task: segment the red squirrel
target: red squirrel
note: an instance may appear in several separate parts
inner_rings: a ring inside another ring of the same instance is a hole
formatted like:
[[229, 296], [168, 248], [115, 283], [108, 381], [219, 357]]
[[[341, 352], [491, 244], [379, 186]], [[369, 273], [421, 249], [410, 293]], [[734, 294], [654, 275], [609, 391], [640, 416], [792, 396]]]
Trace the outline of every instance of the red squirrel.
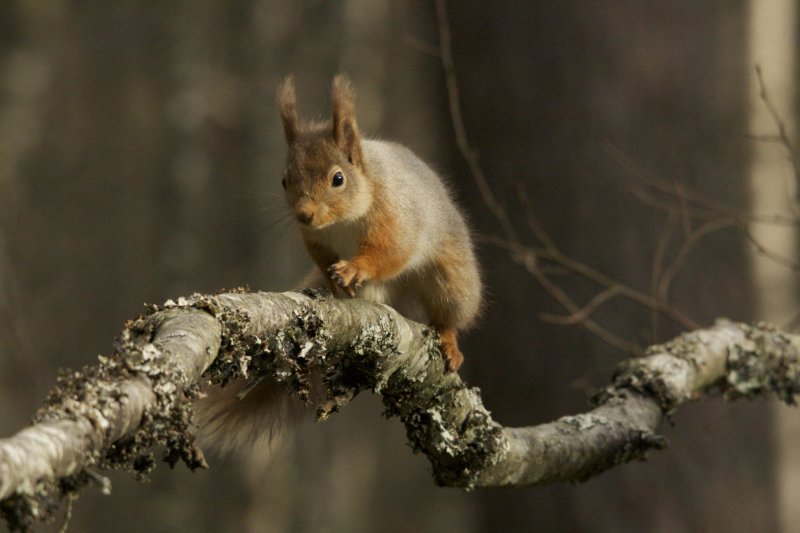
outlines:
[[429, 323], [439, 332], [443, 353], [449, 370], [457, 371], [464, 359], [457, 342], [457, 334], [475, 321], [482, 304], [482, 285], [471, 237], [464, 218], [441, 178], [410, 150], [396, 143], [362, 138], [356, 121], [354, 92], [348, 79], [341, 75], [334, 78], [332, 86], [333, 122], [306, 123], [299, 121], [295, 108], [294, 81], [288, 77], [278, 90], [278, 106], [288, 147], [286, 170], [282, 181], [287, 200], [299, 224], [301, 236], [310, 255], [323, 274], [331, 291], [399, 306], [413, 300], [421, 306]]
[[[457, 371], [464, 359], [457, 342], [457, 333], [474, 323], [482, 304], [482, 284], [470, 234], [463, 217], [442, 179], [410, 150], [393, 142], [362, 139], [356, 122], [354, 92], [348, 79], [338, 75], [332, 83], [333, 121], [302, 123], [296, 114], [294, 84], [290, 77], [278, 89], [278, 106], [288, 147], [287, 163], [282, 181], [287, 201], [298, 222], [303, 242], [318, 268], [310, 280], [327, 285], [334, 295], [358, 296], [398, 307], [400, 311], [421, 308], [425, 319], [439, 332], [442, 351], [449, 371]], [[196, 403], [201, 440], [224, 451], [239, 447], [296, 419], [289, 395], [280, 384], [266, 378], [240, 398], [247, 385], [244, 380], [208, 391], [208, 396]]]

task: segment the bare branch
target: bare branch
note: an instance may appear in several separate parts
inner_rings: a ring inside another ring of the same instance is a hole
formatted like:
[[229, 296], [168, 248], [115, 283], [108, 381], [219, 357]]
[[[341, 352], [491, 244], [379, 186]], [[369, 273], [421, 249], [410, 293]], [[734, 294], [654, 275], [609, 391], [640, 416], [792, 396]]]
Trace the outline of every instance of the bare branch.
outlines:
[[44, 516], [45, 503], [73, 497], [78, 489], [97, 476], [91, 469], [110, 466], [141, 472], [141, 457], [152, 444], [167, 445], [167, 460], [178, 455], [192, 468], [205, 465], [184, 417], [193, 384], [217, 357], [206, 378], [218, 383], [237, 376], [257, 380], [269, 375], [286, 383], [289, 389], [302, 395], [313, 373], [322, 376], [328, 404], [341, 407], [360, 391], [371, 390], [382, 396], [387, 412], [402, 419], [413, 447], [429, 457], [438, 484], [463, 487], [515, 486], [585, 479], [614, 466], [643, 456], [647, 450], [665, 446], [656, 431], [663, 415], [708, 390], [718, 390], [730, 397], [775, 393], [789, 403], [800, 388], [800, 338], [761, 325], [754, 327], [722, 321], [712, 328], [688, 333], [667, 344], [649, 349], [646, 357], [622, 364], [611, 384], [597, 396], [592, 411], [537, 426], [510, 429], [497, 424], [483, 406], [478, 389], [466, 386], [455, 373], [447, 373], [432, 330], [406, 319], [388, 307], [363, 300], [323, 298], [316, 292], [298, 293], [233, 293], [184, 299], [128, 324], [114, 356], [83, 372], [67, 386], [63, 380], [34, 424], [0, 443], [0, 504], [7, 518]]
[[619, 287], [611, 287], [599, 293], [594, 297], [582, 308], [570, 315], [562, 316], [546, 313], [541, 313], [540, 318], [547, 322], [563, 325], [575, 325], [585, 320], [599, 308], [603, 304], [619, 294]]

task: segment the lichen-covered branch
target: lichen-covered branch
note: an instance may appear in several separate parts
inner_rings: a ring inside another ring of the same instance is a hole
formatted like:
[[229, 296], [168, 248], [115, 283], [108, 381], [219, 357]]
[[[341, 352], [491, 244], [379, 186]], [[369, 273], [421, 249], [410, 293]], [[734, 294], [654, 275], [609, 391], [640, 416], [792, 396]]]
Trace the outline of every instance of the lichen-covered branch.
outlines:
[[751, 326], [721, 321], [712, 328], [690, 332], [665, 345], [652, 347], [645, 357], [621, 364], [611, 384], [595, 397], [592, 411], [532, 427], [506, 428], [495, 422], [482, 404], [479, 389], [466, 386], [456, 374], [446, 373], [434, 331], [404, 318], [389, 307], [359, 299], [333, 299], [311, 290], [280, 294], [234, 292], [212, 296], [198, 295], [152, 308], [149, 314], [126, 324], [113, 355], [84, 370], [63, 375], [31, 426], [0, 442], [0, 508], [12, 528], [24, 529], [36, 519], [46, 518], [59, 503], [90, 482], [104, 479], [96, 471], [107, 468], [125, 468], [142, 476], [154, 468], [153, 446], [165, 446], [165, 459], [172, 464], [181, 459], [191, 468], [207, 466], [191, 432], [191, 403], [201, 379], [220, 386], [233, 379], [261, 380], [266, 375], [286, 384], [287, 390], [308, 397], [312, 375], [320, 376], [327, 396], [318, 407], [317, 416], [324, 419], [365, 389], [381, 395], [388, 414], [400, 417], [413, 446], [429, 457], [437, 483], [465, 488], [541, 484], [567, 480], [582, 480], [666, 444], [656, 431], [662, 417], [705, 391], [718, 391], [732, 398], [773, 392], [790, 404], [800, 388], [800, 338], [763, 325]]

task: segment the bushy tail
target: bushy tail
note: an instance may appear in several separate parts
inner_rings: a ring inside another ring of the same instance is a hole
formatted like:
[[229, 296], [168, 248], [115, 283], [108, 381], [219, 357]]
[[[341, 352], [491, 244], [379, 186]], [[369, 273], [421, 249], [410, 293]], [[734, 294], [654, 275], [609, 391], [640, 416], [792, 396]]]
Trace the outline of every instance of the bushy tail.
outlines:
[[199, 427], [198, 438], [201, 446], [213, 449], [223, 454], [254, 445], [258, 442], [270, 440], [279, 433], [288, 429], [300, 419], [306, 409], [302, 401], [287, 392], [285, 385], [266, 377], [250, 390], [246, 390], [249, 385], [244, 379], [234, 382], [222, 388], [217, 386], [204, 391], [207, 396], [195, 402], [196, 421]]

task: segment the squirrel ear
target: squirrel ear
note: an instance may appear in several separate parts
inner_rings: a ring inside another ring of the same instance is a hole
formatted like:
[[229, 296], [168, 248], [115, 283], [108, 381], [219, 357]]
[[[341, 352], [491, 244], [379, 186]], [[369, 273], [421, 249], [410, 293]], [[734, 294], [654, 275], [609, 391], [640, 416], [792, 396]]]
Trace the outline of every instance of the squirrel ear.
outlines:
[[299, 123], [295, 108], [296, 98], [293, 78], [290, 74], [282, 83], [279, 87], [277, 93], [277, 100], [279, 113], [281, 118], [287, 143], [290, 144], [296, 139], [299, 127]]
[[338, 147], [344, 152], [351, 164], [362, 166], [363, 161], [360, 140], [360, 136], [355, 117], [355, 93], [348, 78], [343, 75], [338, 75], [333, 79], [332, 90], [333, 112], [333, 137]]

